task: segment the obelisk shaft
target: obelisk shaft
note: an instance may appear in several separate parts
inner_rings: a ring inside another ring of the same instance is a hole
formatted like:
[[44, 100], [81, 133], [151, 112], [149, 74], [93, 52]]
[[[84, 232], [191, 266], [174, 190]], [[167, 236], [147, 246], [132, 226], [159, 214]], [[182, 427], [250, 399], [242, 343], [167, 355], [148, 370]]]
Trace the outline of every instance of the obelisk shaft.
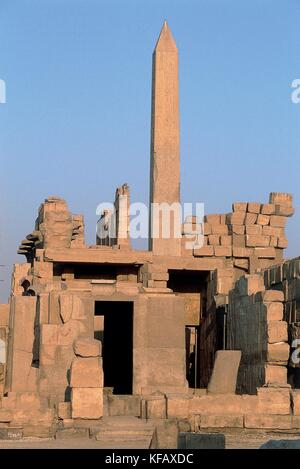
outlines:
[[[170, 30], [165, 21], [153, 54], [152, 85], [151, 143], [150, 193], [150, 204], [159, 204], [163, 203], [172, 204], [180, 202], [180, 146], [179, 113], [178, 66], [178, 51]], [[181, 254], [181, 239], [175, 237], [173, 232], [168, 240], [161, 236], [153, 238], [153, 211], [150, 217], [150, 241], [149, 246], [153, 253], [159, 255], [172, 255], [177, 256]]]

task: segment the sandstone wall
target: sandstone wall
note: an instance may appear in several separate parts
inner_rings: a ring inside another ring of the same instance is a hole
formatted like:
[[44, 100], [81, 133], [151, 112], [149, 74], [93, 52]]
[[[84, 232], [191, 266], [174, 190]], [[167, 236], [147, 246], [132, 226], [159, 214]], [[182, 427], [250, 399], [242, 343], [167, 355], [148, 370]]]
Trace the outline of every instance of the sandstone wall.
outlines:
[[72, 215], [69, 210], [67, 204], [62, 198], [55, 196], [50, 196], [41, 204], [35, 224], [35, 229], [21, 241], [18, 252], [20, 254], [24, 254], [29, 262], [33, 261], [36, 249], [51, 248], [60, 248], [81, 247], [85, 247], [84, 234], [84, 220], [82, 215]]
[[[205, 216], [203, 229], [204, 245], [197, 247], [197, 241], [200, 235], [194, 234], [200, 231], [196, 217], [188, 217], [182, 228], [182, 255], [193, 255], [197, 257], [208, 257], [225, 258], [232, 261], [232, 266], [243, 273], [254, 273], [259, 269], [266, 268], [279, 262], [283, 259], [283, 249], [287, 247], [288, 243], [285, 232], [287, 218], [293, 215], [292, 195], [284, 193], [270, 193], [269, 203], [245, 202], [233, 203], [232, 212], [227, 214], [214, 214]], [[187, 249], [187, 243], [195, 241], [196, 243], [193, 249]]]

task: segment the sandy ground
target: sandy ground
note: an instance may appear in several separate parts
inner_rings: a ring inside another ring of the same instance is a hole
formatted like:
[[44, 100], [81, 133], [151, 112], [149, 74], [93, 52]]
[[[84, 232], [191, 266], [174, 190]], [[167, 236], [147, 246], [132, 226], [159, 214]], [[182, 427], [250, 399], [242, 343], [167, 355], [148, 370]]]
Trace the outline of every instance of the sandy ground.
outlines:
[[[99, 449], [107, 447], [100, 441], [85, 439], [62, 440], [30, 438], [29, 437], [21, 440], [0, 440], [0, 449], [74, 449], [78, 448], [83, 449]], [[300, 434], [286, 433], [269, 433], [259, 432], [261, 433], [233, 432], [231, 433], [225, 432], [226, 442], [226, 449], [258, 449], [263, 444], [270, 440], [293, 439], [300, 439]], [[134, 444], [131, 448], [134, 448]], [[112, 449], [113, 447], [107, 449]]]

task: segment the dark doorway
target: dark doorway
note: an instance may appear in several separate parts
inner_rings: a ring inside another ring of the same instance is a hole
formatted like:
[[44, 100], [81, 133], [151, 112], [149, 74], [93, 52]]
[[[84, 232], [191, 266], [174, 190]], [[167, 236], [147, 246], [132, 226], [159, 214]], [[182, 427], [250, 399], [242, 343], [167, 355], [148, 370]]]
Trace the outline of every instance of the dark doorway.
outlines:
[[[103, 357], [104, 382], [104, 386], [113, 388], [113, 394], [132, 394], [133, 364], [133, 302], [113, 301], [97, 301], [95, 304], [95, 316], [103, 316], [103, 331], [102, 335]], [[99, 338], [99, 331], [95, 331], [95, 337]]]
[[[172, 289], [177, 296], [184, 298], [185, 308], [185, 328], [186, 350], [186, 377], [190, 388], [197, 388], [201, 387], [201, 383], [202, 377], [205, 373], [209, 363], [207, 356], [206, 349], [210, 352], [210, 343], [207, 342], [206, 337], [201, 336], [202, 327], [206, 320], [207, 314], [207, 292], [210, 273], [207, 271], [172, 270], [169, 270], [169, 280], [167, 286]], [[202, 344], [200, 338], [200, 337], [202, 337]]]

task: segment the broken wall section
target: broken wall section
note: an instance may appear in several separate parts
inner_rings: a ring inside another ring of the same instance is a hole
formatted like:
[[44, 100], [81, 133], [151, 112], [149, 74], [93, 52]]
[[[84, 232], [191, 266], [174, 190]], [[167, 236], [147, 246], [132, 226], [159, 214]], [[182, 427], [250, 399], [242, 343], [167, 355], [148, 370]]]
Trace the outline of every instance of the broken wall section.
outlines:
[[121, 249], [131, 249], [130, 240], [130, 234], [129, 230], [130, 224], [130, 190], [128, 184], [126, 183], [116, 189], [114, 205], [114, 209], [107, 209], [103, 211], [97, 223], [97, 227], [96, 244], [100, 246], [105, 246], [110, 247], [115, 246]]
[[84, 220], [82, 215], [72, 215], [65, 200], [57, 196], [50, 196], [40, 205], [37, 219], [35, 223], [35, 229], [21, 241], [18, 252], [20, 254], [24, 254], [29, 262], [32, 262], [35, 256], [36, 249], [57, 248], [85, 247], [84, 232]]
[[237, 281], [234, 288], [229, 295], [229, 305], [227, 317], [227, 350], [241, 350], [242, 355], [237, 384], [237, 392], [241, 394], [255, 394], [258, 387], [268, 384], [287, 385], [287, 366], [289, 355], [289, 350], [287, 330], [287, 324], [283, 317], [283, 305], [284, 297], [282, 292], [271, 290], [265, 291], [263, 276], [259, 274], [243, 276]]
[[294, 387], [299, 388], [300, 386], [300, 332], [300, 257], [288, 260], [281, 264], [272, 267], [264, 271], [264, 281], [266, 288], [272, 288], [283, 292], [284, 296], [284, 319], [288, 324], [290, 352], [289, 367], [289, 381]]
[[[283, 251], [288, 245], [285, 229], [287, 219], [294, 214], [292, 194], [274, 192], [269, 195], [269, 203], [247, 202], [241, 202], [233, 203], [231, 213], [225, 214], [211, 214], [205, 216], [203, 229], [204, 241], [204, 247], [195, 245], [193, 252], [194, 257], [213, 257], [229, 259], [233, 261], [234, 268], [242, 273], [253, 273], [279, 263], [283, 260]], [[190, 237], [197, 228], [196, 220], [192, 220], [187, 229]], [[187, 254], [185, 249], [181, 254]]]

